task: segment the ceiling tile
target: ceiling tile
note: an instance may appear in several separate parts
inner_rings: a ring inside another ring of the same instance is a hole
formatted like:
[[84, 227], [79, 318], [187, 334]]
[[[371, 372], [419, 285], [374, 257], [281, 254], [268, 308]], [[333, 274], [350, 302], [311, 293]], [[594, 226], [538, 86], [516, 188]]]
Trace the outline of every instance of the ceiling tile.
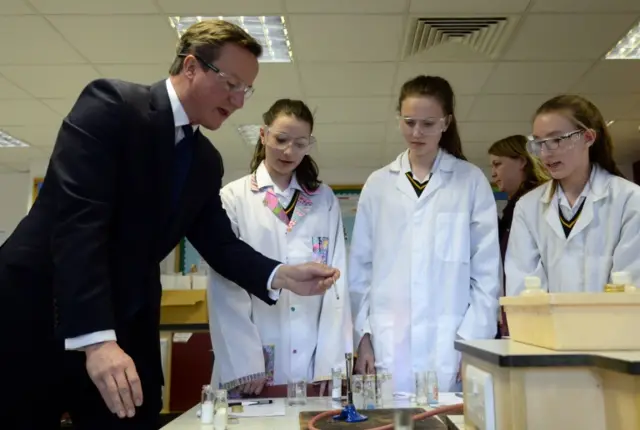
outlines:
[[[81, 63], [86, 62], [43, 17], [37, 16], [0, 16], [0, 53], [0, 64], [8, 64], [12, 65], [25, 64], [64, 64]], [[19, 49], [17, 49], [16, 43], [19, 43]]]
[[462, 141], [462, 149], [465, 156], [471, 162], [482, 166], [489, 165], [489, 159], [488, 150], [492, 143], [484, 141], [483, 142], [473, 141]]
[[157, 0], [160, 7], [164, 12], [180, 16], [234, 16], [284, 14], [284, 9], [281, 0], [242, 0], [241, 2], [234, 0], [217, 0], [213, 2], [209, 0], [183, 0], [179, 1], [171, 0]]
[[444, 78], [449, 81], [456, 95], [475, 94], [479, 93], [484, 84], [491, 74], [494, 67], [492, 63], [470, 63], [465, 64], [457, 63], [405, 63], [400, 64], [396, 78], [394, 94], [399, 94], [401, 88], [404, 82], [419, 75], [424, 75], [439, 76]]
[[47, 14], [145, 14], [160, 13], [153, 0], [134, 0], [136, 1], [124, 0], [94, 1], [79, 0], [28, 0], [40, 13]]
[[174, 29], [170, 25], [167, 17], [160, 15], [114, 15], [108, 16], [86, 15], [82, 16], [66, 15], [54, 15], [47, 17], [70, 43], [92, 63], [131, 64], [147, 63], [151, 64], [171, 60], [176, 47], [177, 35]]
[[640, 101], [640, 94], [628, 94], [624, 95], [618, 94], [584, 94], [584, 96], [597, 106], [607, 121], [612, 120], [619, 121], [617, 120], [634, 119], [638, 118], [634, 113], [634, 109]]
[[95, 69], [105, 78], [111, 78], [120, 79], [132, 82], [144, 84], [150, 84], [167, 78], [171, 62], [157, 64], [143, 64], [95, 65]]
[[259, 93], [261, 97], [273, 97], [274, 101], [279, 98], [302, 98], [302, 91], [299, 77], [294, 64], [288, 63], [261, 63], [259, 73], [254, 85], [256, 89], [256, 93]]
[[[509, 60], [541, 60], [545, 61], [596, 60], [605, 54], [626, 32], [638, 17], [632, 14], [584, 15], [572, 14], [570, 15], [530, 15], [522, 21], [513, 41], [509, 46], [503, 58]], [[560, 31], [563, 37], [558, 37]]]
[[531, 121], [536, 109], [545, 101], [552, 97], [548, 95], [482, 95], [477, 97], [469, 114], [466, 120], [475, 122], [478, 121], [489, 121], [504, 122], [513, 121], [522, 122]]
[[0, 75], [0, 99], [28, 99], [32, 96], [30, 95], [10, 82], [6, 79]]
[[380, 143], [384, 141], [385, 131], [385, 122], [380, 123], [362, 124], [334, 124], [330, 126], [319, 126], [314, 132], [318, 140], [318, 145], [322, 145], [326, 143]]
[[42, 148], [43, 147], [53, 147], [55, 143], [60, 126], [59, 122], [50, 124], [43, 124], [32, 126], [14, 126], [2, 127], [3, 130], [12, 136], [17, 138], [25, 142], [34, 147]]
[[549, 94], [566, 92], [591, 66], [592, 62], [516, 62], [512, 63], [504, 62], [498, 64], [491, 76], [482, 89], [482, 94]]
[[[11, 81], [25, 90], [37, 98], [52, 98], [77, 97], [84, 87], [91, 81], [100, 77], [96, 70], [91, 65], [53, 65], [51, 66], [0, 66], [0, 72]], [[55, 75], [56, 79], [43, 79], [43, 77], [50, 77]]]
[[285, 7], [289, 13], [313, 13], [354, 14], [366, 12], [368, 14], [392, 14], [403, 13], [407, 7], [407, 0], [351, 0], [347, 1], [341, 0], [324, 0], [320, 1], [314, 0], [285, 0]]
[[289, 18], [294, 59], [302, 62], [321, 61], [393, 61], [397, 59], [400, 40], [403, 34], [403, 17], [396, 15], [381, 16], [375, 15], [294, 15]]
[[433, 16], [437, 14], [445, 16], [452, 16], [452, 14], [460, 14], [467, 17], [472, 10], [475, 15], [484, 14], [511, 14], [524, 12], [531, 0], [492, 0], [479, 2], [476, 0], [450, 0], [441, 2], [430, 0], [411, 0], [410, 13], [415, 14], [428, 14], [428, 16]]
[[31, 14], [35, 12], [27, 5], [26, 1], [22, 0], [2, 0], [0, 3], [0, 15], [14, 15]]
[[405, 44], [402, 59], [407, 62], [428, 63], [450, 63], [455, 62], [459, 63], [463, 62], [468, 63], [480, 63], [492, 60], [489, 56], [481, 52], [466, 44], [450, 41], [432, 47], [428, 49], [414, 54], [410, 56], [406, 55], [409, 48], [408, 44]]
[[276, 101], [276, 97], [263, 97], [257, 94], [248, 100], [247, 100], [243, 108], [233, 113], [227, 122], [234, 125], [245, 124], [262, 124], [262, 116], [271, 106]]
[[331, 97], [340, 96], [344, 97], [359, 96], [374, 96], [393, 95], [393, 77], [396, 70], [396, 63], [328, 63], [298, 64], [305, 94], [309, 97], [324, 96]]
[[513, 135], [528, 135], [531, 131], [531, 122], [459, 122], [459, 129], [461, 136], [463, 142], [469, 141], [490, 142], [494, 142], [506, 137]]
[[579, 13], [600, 12], [606, 13], [619, 12], [625, 12], [640, 11], [640, 4], [635, 0], [582, 0], [578, 1], [572, 0], [537, 0], [532, 2], [531, 12], [575, 12]]
[[640, 119], [636, 120], [622, 121], [616, 121], [610, 128], [610, 130], [614, 144], [614, 154], [617, 158], [627, 156], [626, 160], [623, 157], [622, 161], [627, 162], [637, 160], [640, 153]]
[[572, 90], [581, 93], [619, 93], [623, 94], [634, 93], [640, 93], [640, 61], [626, 60], [603, 60], [599, 62], [584, 76], [573, 86]]
[[391, 106], [392, 102], [388, 97], [382, 98], [379, 97], [375, 98], [315, 98], [308, 100], [308, 104], [315, 116], [316, 123], [320, 124], [337, 123], [360, 123], [383, 122], [388, 120], [392, 114]]
[[77, 95], [75, 98], [61, 99], [38, 99], [43, 103], [53, 110], [55, 112], [62, 117], [64, 117], [68, 115], [77, 100]]
[[5, 163], [28, 162], [30, 159], [41, 158], [43, 154], [36, 148], [28, 147], [23, 147], [19, 148], [0, 148], [0, 163]]
[[0, 100], [0, 126], [21, 125], [33, 125], [59, 123], [61, 118], [44, 104], [36, 100]]

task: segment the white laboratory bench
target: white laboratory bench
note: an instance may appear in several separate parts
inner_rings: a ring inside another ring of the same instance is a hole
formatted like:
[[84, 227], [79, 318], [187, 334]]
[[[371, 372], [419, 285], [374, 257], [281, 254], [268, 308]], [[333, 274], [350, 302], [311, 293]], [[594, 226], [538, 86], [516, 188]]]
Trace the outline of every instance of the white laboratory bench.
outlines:
[[[306, 405], [300, 406], [285, 406], [285, 415], [276, 417], [244, 418], [238, 420], [237, 423], [231, 423], [227, 426], [229, 430], [300, 430], [299, 413], [303, 411], [324, 410], [336, 409], [331, 404], [330, 398], [309, 398]], [[196, 406], [162, 428], [162, 430], [209, 430], [213, 429], [213, 425], [203, 425], [197, 416], [198, 404]], [[464, 428], [464, 417], [461, 415], [457, 416], [450, 416], [449, 419], [461, 430]], [[399, 401], [397, 407], [414, 407], [416, 406], [406, 401]]]

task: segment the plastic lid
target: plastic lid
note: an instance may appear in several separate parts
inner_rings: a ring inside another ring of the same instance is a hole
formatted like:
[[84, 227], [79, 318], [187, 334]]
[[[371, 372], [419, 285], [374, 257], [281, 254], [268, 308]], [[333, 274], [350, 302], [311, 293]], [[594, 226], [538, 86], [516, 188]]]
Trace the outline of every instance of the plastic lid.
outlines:
[[541, 281], [539, 277], [533, 276], [527, 276], [524, 281], [525, 289], [540, 289], [541, 287]]
[[612, 278], [612, 283], [616, 285], [632, 285], [632, 281], [630, 273], [622, 271], [623, 272], [613, 272], [611, 276]]

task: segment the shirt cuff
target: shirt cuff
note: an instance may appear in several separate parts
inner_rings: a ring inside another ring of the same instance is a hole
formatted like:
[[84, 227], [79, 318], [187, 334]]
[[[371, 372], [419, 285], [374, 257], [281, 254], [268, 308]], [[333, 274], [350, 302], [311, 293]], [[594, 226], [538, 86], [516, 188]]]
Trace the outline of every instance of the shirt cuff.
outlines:
[[104, 330], [83, 335], [73, 338], [65, 339], [65, 350], [80, 350], [88, 346], [104, 342], [117, 340], [116, 335], [114, 330]]
[[274, 301], [278, 301], [280, 297], [280, 290], [276, 290], [272, 289], [272, 285], [276, 272], [283, 264], [280, 264], [276, 266], [276, 267], [272, 272], [268, 280], [267, 285], [267, 289], [269, 298]]

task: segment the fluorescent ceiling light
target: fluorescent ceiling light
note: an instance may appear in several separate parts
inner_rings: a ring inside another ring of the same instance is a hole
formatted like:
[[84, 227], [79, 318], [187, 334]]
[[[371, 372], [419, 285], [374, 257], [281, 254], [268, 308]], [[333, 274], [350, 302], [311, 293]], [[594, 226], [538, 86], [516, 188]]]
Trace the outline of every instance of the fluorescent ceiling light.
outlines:
[[263, 62], [291, 62], [293, 58], [289, 39], [284, 17], [280, 16], [219, 16], [215, 17], [199, 16], [193, 17], [169, 17], [170, 25], [177, 31], [179, 37], [194, 23], [206, 20], [217, 19], [234, 23], [241, 27], [261, 44], [263, 48], [263, 54], [258, 61]]
[[606, 126], [609, 127], [615, 123], [615, 120], [611, 120], [606, 122]]
[[611, 49], [605, 56], [606, 59], [631, 59], [640, 60], [640, 20], [621, 40], [617, 42], [616, 46]]
[[261, 125], [242, 125], [237, 128], [238, 132], [245, 143], [249, 146], [256, 146], [257, 142], [260, 135], [260, 131]]
[[0, 131], [0, 148], [10, 148], [29, 147], [30, 145], [16, 138], [1, 130]]

